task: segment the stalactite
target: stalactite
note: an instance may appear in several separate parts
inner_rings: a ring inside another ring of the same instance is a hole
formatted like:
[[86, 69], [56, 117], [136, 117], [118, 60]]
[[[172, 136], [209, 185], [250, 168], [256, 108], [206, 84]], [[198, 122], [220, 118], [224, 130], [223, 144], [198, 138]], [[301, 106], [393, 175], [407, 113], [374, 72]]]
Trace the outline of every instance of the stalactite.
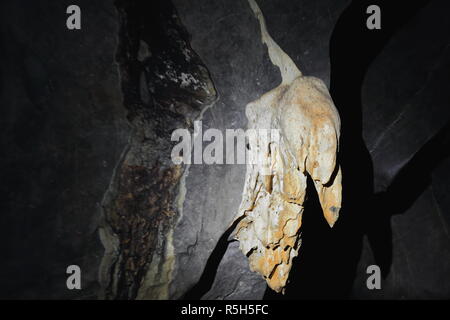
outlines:
[[337, 158], [340, 130], [340, 119], [326, 86], [320, 79], [303, 75], [291, 59], [275, 42], [268, 33], [262, 13], [254, 0], [248, 1], [260, 24], [263, 43], [267, 45], [270, 58], [273, 64], [279, 67], [283, 79], [280, 85], [246, 106], [246, 112], [250, 129], [268, 129], [272, 132], [279, 132], [265, 139], [258, 135], [249, 141], [251, 162], [247, 165], [246, 179], [242, 201], [237, 218], [244, 216], [237, 226], [235, 236], [240, 242], [240, 249], [248, 256], [251, 270], [261, 273], [271, 288], [280, 293], [286, 286], [293, 258], [297, 256], [301, 243], [300, 232], [308, 175], [313, 179], [326, 220], [331, 228], [338, 218], [341, 205], [341, 173]]

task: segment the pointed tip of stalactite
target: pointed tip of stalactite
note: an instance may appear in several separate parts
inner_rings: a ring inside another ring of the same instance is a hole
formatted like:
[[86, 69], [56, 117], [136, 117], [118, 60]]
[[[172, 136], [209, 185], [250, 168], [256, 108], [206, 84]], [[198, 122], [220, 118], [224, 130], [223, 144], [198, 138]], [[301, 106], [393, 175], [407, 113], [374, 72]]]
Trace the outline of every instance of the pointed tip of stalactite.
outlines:
[[331, 228], [333, 228], [339, 217], [339, 213], [340, 209], [339, 207], [331, 206], [324, 215], [326, 220], [330, 227]]
[[[305, 163], [308, 156], [319, 157], [318, 151], [313, 152], [304, 146], [317, 144], [318, 140], [312, 140], [305, 144], [287, 143], [298, 140], [299, 136], [308, 140], [312, 136], [321, 138], [321, 142], [334, 146], [338, 143], [332, 139], [339, 137], [339, 133], [332, 135], [323, 133], [325, 126], [338, 127], [339, 118], [325, 86], [319, 79], [304, 77], [293, 61], [275, 42], [268, 33], [263, 16], [255, 0], [248, 0], [251, 8], [260, 24], [262, 41], [267, 47], [270, 59], [275, 66], [279, 67], [282, 78], [281, 84], [258, 99], [248, 104], [246, 108], [246, 116], [255, 128], [269, 128], [282, 129], [283, 137], [278, 143], [278, 148], [285, 150], [275, 162], [284, 169], [290, 168], [290, 174], [286, 175], [263, 176], [255, 167], [247, 167], [246, 180], [239, 215], [247, 217], [245, 223], [248, 228], [236, 226], [233, 237], [240, 241], [240, 247], [249, 260], [251, 270], [262, 274], [270, 288], [278, 293], [284, 294], [293, 260], [297, 255], [301, 240], [299, 233], [307, 184], [307, 173], [304, 168], [300, 169], [297, 164]], [[341, 173], [339, 169], [332, 183], [322, 184], [320, 179], [315, 182], [324, 216], [331, 229], [338, 219], [341, 202]], [[305, 159], [287, 155], [296, 154], [299, 149], [307, 153]], [[328, 161], [322, 161], [324, 171], [334, 170]], [[311, 125], [308, 129], [300, 124], [305, 117]], [[259, 140], [251, 142], [258, 146], [266, 146], [266, 142]], [[247, 215], [247, 211], [243, 211], [244, 205], [251, 214]], [[259, 186], [264, 186], [264, 192], [260, 192]], [[289, 228], [285, 229], [288, 220], [290, 221]], [[299, 119], [292, 121], [282, 121], [288, 119]], [[310, 98], [305, 99], [305, 91]], [[249, 150], [259, 150], [252, 146]], [[322, 121], [315, 121], [318, 117]], [[251, 207], [246, 205], [251, 202]], [[319, 89], [315, 84], [319, 83]], [[267, 116], [268, 111], [271, 116]]]

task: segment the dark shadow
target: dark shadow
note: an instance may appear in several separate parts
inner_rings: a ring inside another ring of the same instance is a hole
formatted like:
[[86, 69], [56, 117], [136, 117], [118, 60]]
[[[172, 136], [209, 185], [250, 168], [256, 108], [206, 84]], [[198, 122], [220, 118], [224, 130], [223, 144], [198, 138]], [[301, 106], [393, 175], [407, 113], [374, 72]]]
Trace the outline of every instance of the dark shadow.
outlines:
[[[438, 167], [441, 162], [450, 156], [450, 121], [431, 139], [418, 151], [410, 162], [405, 166], [401, 170], [394, 180], [385, 192], [375, 194], [372, 201], [373, 215], [365, 227], [368, 237], [376, 262], [381, 268], [384, 277], [389, 273], [392, 262], [392, 232], [390, 228], [390, 220], [393, 215], [402, 214], [407, 211], [431, 183], [432, 175], [433, 170]], [[386, 251], [386, 247], [391, 250]]]
[[214, 249], [209, 257], [202, 274], [199, 280], [180, 300], [198, 300], [211, 289], [220, 263], [227, 250], [228, 246], [231, 241], [229, 239], [231, 234], [234, 230], [239, 222], [243, 217], [236, 220], [222, 235], [218, 241]]
[[351, 274], [347, 275], [339, 274], [337, 269], [342, 260], [338, 258], [339, 252], [332, 252], [337, 249], [334, 243], [336, 237], [335, 233], [336, 229], [331, 230], [323, 216], [319, 200], [312, 181], [308, 176], [307, 192], [301, 230], [302, 236], [302, 244], [300, 248], [299, 256], [294, 259], [285, 295], [278, 294], [268, 288], [263, 298], [268, 299], [323, 299], [339, 297], [342, 289], [341, 285], [345, 284], [345, 282], [333, 284], [341, 278], [350, 278]]
[[[331, 75], [330, 92], [341, 118], [341, 135], [339, 157], [343, 173], [343, 199], [340, 217], [334, 228], [330, 230], [322, 216], [317, 197], [309, 193], [309, 199], [305, 205], [304, 223], [302, 223], [303, 243], [300, 252], [300, 258], [295, 261], [285, 295], [276, 294], [268, 288], [265, 299], [332, 298], [346, 298], [350, 296], [358, 262], [361, 256], [363, 236], [367, 234], [377, 263], [387, 276], [392, 260], [392, 234], [390, 219], [395, 207], [390, 207], [393, 200], [403, 209], [409, 206], [420, 193], [413, 192], [405, 199], [400, 198], [397, 191], [410, 187], [410, 182], [399, 177], [397, 184], [387, 191], [388, 195], [374, 195], [373, 182], [373, 166], [369, 152], [363, 140], [361, 91], [364, 77], [371, 63], [383, 49], [396, 31], [430, 1], [425, 0], [412, 3], [407, 1], [358, 1], [354, 0], [344, 11], [338, 20], [332, 34], [330, 42]], [[377, 3], [382, 9], [382, 30], [368, 30], [366, 26], [366, 7]], [[433, 170], [414, 158], [407, 170], [418, 170], [414, 164], [420, 165], [426, 176]], [[426, 178], [423, 184], [417, 184], [416, 189], [423, 190], [426, 186]], [[310, 185], [308, 190], [315, 190]]]

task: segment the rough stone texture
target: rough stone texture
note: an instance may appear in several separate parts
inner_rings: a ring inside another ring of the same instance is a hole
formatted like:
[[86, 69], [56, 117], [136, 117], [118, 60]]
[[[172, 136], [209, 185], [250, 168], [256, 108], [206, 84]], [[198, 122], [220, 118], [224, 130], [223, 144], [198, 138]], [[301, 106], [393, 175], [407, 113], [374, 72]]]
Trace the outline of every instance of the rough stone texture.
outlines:
[[[450, 37], [435, 30], [450, 30], [450, 21], [446, 18], [444, 4], [437, 1], [430, 3], [414, 17], [393, 37], [375, 60], [368, 71], [362, 87], [363, 115], [364, 138], [374, 163], [374, 180], [375, 191], [379, 192], [385, 190], [402, 168], [420, 149], [435, 134], [450, 120], [450, 110], [447, 103], [450, 99], [450, 94], [447, 89], [450, 78], [449, 72], [445, 72], [450, 68]], [[417, 50], [418, 43], [425, 50]], [[382, 99], [376, 99], [372, 97], [385, 97]]]
[[[8, 1], [0, 3], [0, 104], [1, 182], [0, 245], [3, 254], [0, 269], [0, 296], [6, 298], [95, 298], [99, 295], [98, 272], [104, 249], [98, 238], [101, 201], [110, 181], [121, 190], [116, 212], [133, 212], [133, 203], [124, 191], [129, 190], [138, 195], [135, 209], [151, 211], [141, 198], [154, 194], [155, 183], [144, 183], [155, 176], [168, 191], [177, 178], [185, 181], [185, 189], [177, 185], [161, 199], [183, 200], [184, 189], [186, 196], [174, 235], [174, 250], [177, 254], [173, 267], [170, 297], [181, 297], [206, 273], [212, 273], [207, 265], [211, 252], [219, 250], [219, 267], [206, 298], [234, 297], [232, 290], [238, 282], [239, 297], [261, 298], [265, 281], [246, 267], [247, 260], [233, 243], [228, 246], [228, 253], [217, 241], [228, 227], [238, 209], [245, 177], [245, 166], [191, 165], [190, 170], [154, 172], [134, 166], [124, 168], [116, 165], [127, 144], [130, 130], [126, 116], [127, 110], [134, 127], [142, 112], [133, 107], [124, 107], [129, 91], [119, 86], [131, 81], [139, 94], [139, 103], [152, 104], [154, 97], [141, 72], [131, 71], [132, 79], [121, 78], [114, 58], [123, 36], [120, 17], [112, 0], [76, 2], [82, 9], [82, 30], [69, 32], [65, 27], [67, 1]], [[318, 1], [260, 0], [271, 35], [305, 74], [320, 78], [326, 83], [341, 117], [340, 163], [343, 171], [343, 203], [341, 216], [332, 230], [324, 223], [319, 202], [312, 191], [306, 200], [303, 218], [301, 260], [295, 258], [285, 296], [267, 290], [265, 298], [450, 298], [448, 275], [449, 191], [448, 141], [435, 136], [449, 131], [444, 125], [448, 118], [449, 91], [448, 85], [448, 2], [419, 0], [423, 9], [408, 1], [377, 1], [382, 7], [382, 30], [373, 33], [365, 28], [365, 8], [374, 1], [322, 0]], [[175, 4], [192, 46], [209, 72], [218, 93], [218, 102], [203, 114], [203, 128], [246, 128], [244, 106], [281, 83], [277, 68], [271, 64], [255, 18], [246, 0], [176, 0]], [[173, 221], [174, 217], [152, 219], [135, 214], [130, 216], [133, 224], [116, 224], [117, 230], [134, 230], [136, 236], [130, 238], [129, 249], [143, 257], [150, 251], [139, 246], [138, 236], [146, 237], [151, 245], [155, 244], [145, 228]], [[385, 275], [381, 291], [367, 291], [365, 267], [377, 263]], [[82, 291], [66, 290], [66, 266], [77, 263], [82, 269]], [[155, 70], [166, 71], [161, 58], [145, 74], [167, 98], [175, 86], [164, 90], [165, 79], [157, 80]], [[140, 69], [151, 49], [149, 43], [133, 41], [138, 48], [136, 70]], [[108, 297], [133, 297], [139, 284], [123, 281], [119, 292]], [[154, 19], [155, 9], [143, 12], [150, 29], [161, 30], [160, 19]], [[366, 195], [372, 191], [372, 155], [377, 189], [386, 191], [372, 199]], [[136, 268], [131, 265], [117, 279], [131, 277]], [[157, 244], [164, 244], [167, 228], [162, 228]], [[132, 148], [137, 151], [140, 141], [135, 136]]]
[[[262, 299], [266, 288], [266, 282], [262, 280], [260, 274], [253, 272], [249, 272], [248, 260], [239, 248], [239, 242], [233, 240], [228, 246], [227, 250], [218, 267], [214, 283], [209, 291], [203, 295], [202, 299], [207, 300], [235, 300]], [[236, 277], [229, 277], [230, 270], [236, 274]]]
[[335, 0], [303, 1], [281, 0], [274, 1], [270, 0], [257, 0], [266, 20], [268, 30], [275, 41], [294, 62], [304, 74], [316, 77], [324, 81], [328, 88], [330, 83], [330, 37], [336, 22], [344, 9], [350, 4], [351, 0]]
[[[276, 85], [280, 78], [269, 60], [266, 49], [261, 42], [257, 20], [253, 16], [247, 1], [235, 1], [231, 4], [229, 0], [210, 1], [196, 0], [194, 1], [174, 1], [182, 22], [192, 36], [191, 44], [207, 67], [218, 93], [218, 101], [203, 113], [203, 129], [214, 128], [221, 130], [245, 128], [245, 105]], [[209, 256], [214, 249], [219, 238], [230, 226], [239, 207], [245, 175], [245, 165], [220, 165], [192, 164], [185, 178], [186, 192], [182, 208], [182, 213], [174, 232], [174, 251], [176, 256], [171, 291], [171, 298], [180, 298], [197, 283], [203, 272]], [[241, 275], [234, 272], [229, 272], [230, 282]]]
[[[137, 119], [143, 114], [136, 105], [152, 103], [152, 91], [144, 83], [155, 82], [159, 91], [170, 97], [170, 89], [164, 92], [163, 81], [157, 80], [154, 68], [147, 72], [148, 80], [144, 80], [140, 69], [151, 49], [148, 43], [130, 37], [133, 66], [124, 66], [128, 62], [119, 56], [121, 79], [114, 58], [121, 40], [123, 52], [126, 20], [124, 13], [118, 14], [112, 0], [94, 4], [81, 1], [83, 30], [69, 33], [65, 27], [65, 8], [71, 3], [62, 1], [56, 5], [45, 2], [27, 4], [19, 2], [4, 2], [2, 36], [3, 78], [2, 104], [5, 108], [2, 142], [3, 148], [11, 157], [4, 158], [3, 187], [8, 200], [3, 202], [2, 224], [15, 233], [3, 232], [7, 263], [4, 267], [7, 281], [5, 296], [36, 297], [97, 297], [97, 272], [103, 250], [97, 236], [100, 202], [115, 167], [116, 173], [104, 201], [106, 218], [114, 213], [149, 209], [141, 199], [152, 193], [153, 184], [146, 183], [153, 172], [137, 163], [126, 167], [122, 166], [127, 150], [138, 150], [140, 142], [135, 131], [130, 141], [125, 112], [134, 127], [146, 127], [150, 121]], [[276, 69], [270, 63], [265, 46], [260, 41], [258, 25], [245, 1], [196, 1], [176, 4], [192, 38], [192, 44], [210, 70], [221, 99], [204, 116], [203, 127], [228, 128], [245, 128], [244, 106], [279, 83]], [[237, 211], [245, 176], [245, 166], [218, 166], [194, 165], [186, 179], [186, 198], [183, 208], [186, 215], [180, 219], [174, 241], [177, 257], [172, 297], [181, 297], [199, 278], [207, 260], [219, 237], [228, 227]], [[130, 252], [137, 252], [137, 260], [129, 259], [127, 271], [115, 278], [125, 279], [133, 276], [137, 265], [146, 267], [142, 259], [150, 249], [139, 247], [139, 234], [153, 244], [145, 230], [153, 225], [139, 215], [133, 215], [129, 222], [122, 224], [113, 219], [116, 230], [122, 230], [122, 238], [133, 230], [136, 234], [128, 244]], [[83, 294], [65, 290], [65, 266], [79, 263], [83, 271]], [[123, 280], [121, 293], [115, 295], [106, 287], [107, 297], [137, 297], [137, 281]], [[65, 108], [52, 107], [50, 112], [42, 113], [25, 101], [29, 95], [39, 105], [46, 105], [49, 100]], [[168, 188], [181, 173], [165, 171], [160, 176], [161, 185]], [[118, 237], [103, 240], [113, 244], [106, 250], [122, 245]], [[44, 165], [30, 168], [26, 163], [42, 159]], [[125, 191], [136, 194], [136, 209]], [[40, 202], [25, 210], [21, 203]], [[26, 146], [20, 147], [21, 143], [28, 135], [31, 139]], [[327, 43], [325, 39], [316, 45], [326, 50]], [[158, 19], [146, 19], [156, 29]], [[49, 162], [48, 154], [55, 154], [55, 162]], [[103, 230], [111, 221], [107, 218], [102, 222]], [[315, 34], [307, 33], [305, 38], [314, 39]], [[113, 198], [118, 200], [113, 206], [108, 204]], [[239, 275], [229, 272], [230, 279]], [[178, 190], [173, 190], [172, 197], [177, 196]], [[27, 219], [29, 210], [34, 219]], [[46, 78], [51, 80], [47, 90]], [[284, 14], [288, 7], [282, 6]], [[136, 162], [143, 162], [136, 156]], [[59, 190], [65, 190], [62, 197]]]
[[[316, 187], [326, 220], [332, 228], [338, 218], [341, 205], [341, 172], [336, 160], [337, 156], [340, 127], [339, 116], [324, 83], [318, 78], [303, 76], [293, 62], [273, 40], [268, 33], [262, 13], [254, 0], [248, 0], [261, 25], [262, 41], [267, 45], [271, 61], [278, 66], [282, 76], [282, 84], [246, 106], [246, 114], [249, 121], [249, 130], [255, 130], [256, 135], [249, 137], [250, 154], [241, 206], [237, 218], [244, 217], [237, 225], [236, 239], [240, 240], [240, 248], [249, 258], [251, 270], [259, 272], [266, 280], [270, 288], [280, 293], [286, 285], [291, 268], [293, 258], [297, 256], [301, 243], [300, 232], [308, 175], [312, 178]], [[272, 130], [268, 138], [266, 130]]]
[[[204, 128], [246, 128], [245, 105], [277, 86], [281, 79], [278, 68], [272, 65], [265, 45], [261, 43], [261, 35], [258, 24], [247, 1], [174, 1], [183, 23], [192, 37], [191, 45], [207, 66], [220, 97], [213, 107], [205, 112], [203, 122]], [[221, 234], [229, 227], [238, 209], [245, 180], [245, 165], [225, 166], [192, 165], [186, 180], [187, 192], [183, 210], [184, 214], [176, 230], [174, 240], [176, 251], [180, 253], [175, 265], [176, 275], [172, 287], [176, 298], [199, 279], [208, 258]], [[332, 31], [333, 25], [347, 1], [295, 2], [283, 1], [277, 4], [271, 1], [258, 1], [266, 16], [268, 25], [274, 38], [298, 65], [308, 64], [304, 69], [308, 75], [320, 76], [327, 84], [329, 81], [328, 38]], [[227, 278], [233, 284], [241, 275], [228, 268], [219, 271], [217, 277]], [[320, 56], [314, 63], [310, 63], [312, 51]], [[290, 22], [289, 33], [282, 29], [288, 21]], [[304, 44], [308, 44], [304, 51], [297, 48]], [[259, 293], [253, 291], [254, 297], [260, 297]], [[217, 224], [217, 218], [224, 222]]]
[[[450, 59], [449, 50], [450, 36], [440, 31], [450, 29], [450, 22], [444, 17], [449, 5], [441, 1], [431, 1], [409, 19], [390, 39], [370, 66], [362, 87], [362, 96], [364, 137], [373, 161], [375, 191], [383, 191], [376, 195], [372, 206], [374, 214], [366, 218], [372, 223], [362, 225], [369, 235], [363, 243], [362, 252], [352, 289], [352, 297], [394, 299], [445, 298], [450, 296], [448, 277], [450, 273], [448, 245], [449, 241], [449, 215], [443, 194], [448, 194], [449, 121], [450, 117], [449, 107], [450, 97], [448, 89]], [[365, 268], [371, 264], [379, 264], [385, 277], [382, 282], [382, 290], [378, 292], [368, 291], [365, 285]]]
[[367, 238], [364, 239], [362, 256], [358, 266], [358, 270], [351, 297], [357, 299], [441, 299], [450, 297], [450, 285], [446, 280], [450, 266], [450, 252], [448, 245], [450, 238], [448, 230], [448, 224], [445, 220], [448, 215], [448, 211], [443, 210], [436, 201], [433, 186], [426, 189], [407, 211], [392, 218], [392, 234], [393, 258], [389, 274], [381, 280], [381, 290], [368, 290], [366, 286], [367, 275], [366, 271], [367, 265], [378, 264]]
[[269, 92], [261, 98], [246, 106], [251, 129], [279, 129], [279, 139], [250, 139], [250, 151], [257, 160], [247, 167], [247, 176], [239, 216], [246, 216], [238, 223], [236, 237], [240, 241], [242, 250], [250, 258], [250, 268], [262, 274], [272, 289], [279, 292], [285, 287], [292, 264], [292, 259], [297, 256], [300, 245], [300, 229], [308, 175], [313, 179], [327, 223], [332, 227], [338, 218], [341, 205], [341, 172], [336, 162], [339, 133], [339, 117], [325, 86], [319, 79], [301, 76], [288, 85], [282, 85]]
[[136, 0], [115, 2], [120, 14], [121, 25], [117, 55], [121, 75], [124, 104], [128, 111], [128, 119], [133, 129], [130, 140], [104, 199], [104, 219], [99, 233], [106, 250], [100, 270], [100, 277], [104, 290], [103, 297], [110, 299], [168, 299], [173, 263], [175, 258], [172, 243], [173, 227], [178, 217], [178, 197], [184, 166], [174, 164], [171, 158], [172, 132], [179, 128], [192, 128], [193, 121], [201, 115], [202, 109], [212, 103], [216, 94], [207, 70], [188, 42], [188, 35], [182, 26], [171, 3], [166, 1], [149, 2]]
[[[113, 60], [117, 44], [118, 18], [112, 1], [76, 1], [84, 9], [82, 31], [68, 31], [66, 27], [66, 9], [73, 1], [0, 1], [0, 103], [2, 110], [0, 121], [0, 142], [2, 151], [0, 170], [1, 191], [0, 244], [2, 255], [0, 286], [0, 298], [26, 298], [95, 299], [99, 290], [98, 269], [103, 249], [98, 237], [98, 225], [100, 218], [100, 202], [128, 137], [129, 130], [125, 118], [117, 66]], [[66, 285], [66, 268], [73, 264], [80, 265], [82, 272], [82, 291], [68, 291]]]

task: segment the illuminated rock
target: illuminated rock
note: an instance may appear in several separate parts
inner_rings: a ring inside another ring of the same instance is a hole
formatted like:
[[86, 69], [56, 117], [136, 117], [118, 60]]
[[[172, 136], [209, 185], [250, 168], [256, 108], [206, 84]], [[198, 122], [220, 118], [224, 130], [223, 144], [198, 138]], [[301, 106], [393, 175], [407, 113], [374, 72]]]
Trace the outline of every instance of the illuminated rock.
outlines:
[[279, 67], [283, 79], [280, 85], [246, 106], [246, 113], [249, 123], [249, 129], [267, 129], [272, 133], [275, 129], [278, 134], [271, 134], [268, 138], [258, 135], [249, 138], [249, 161], [241, 206], [236, 219], [242, 219], [237, 226], [235, 236], [240, 242], [240, 249], [248, 256], [251, 269], [263, 275], [270, 287], [280, 293], [286, 285], [292, 264], [292, 259], [297, 256], [301, 242], [300, 231], [308, 174], [314, 182], [327, 223], [332, 227], [338, 218], [341, 205], [341, 173], [337, 158], [340, 129], [340, 119], [326, 86], [320, 79], [304, 76], [291, 60], [273, 40], [267, 32], [263, 16], [254, 0], [249, 0], [250, 5], [261, 26], [262, 41], [267, 45], [271, 62]]

